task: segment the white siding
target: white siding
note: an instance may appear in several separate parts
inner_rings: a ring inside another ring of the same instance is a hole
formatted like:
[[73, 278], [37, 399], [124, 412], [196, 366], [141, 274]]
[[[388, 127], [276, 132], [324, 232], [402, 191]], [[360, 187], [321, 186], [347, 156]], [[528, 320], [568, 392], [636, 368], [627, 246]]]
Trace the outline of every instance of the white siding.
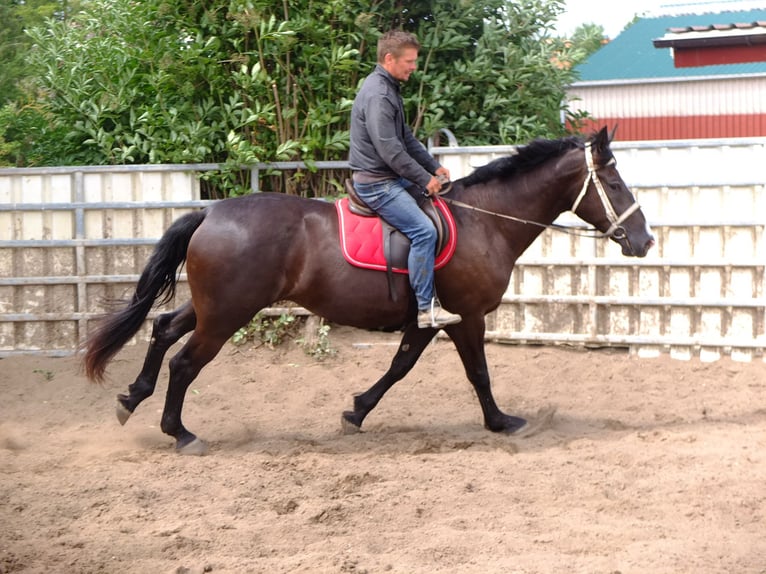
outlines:
[[637, 84], [620, 83], [588, 84], [576, 84], [568, 90], [570, 106], [575, 111], [586, 111], [596, 118], [686, 116], [734, 114], [766, 114], [766, 77], [749, 78], [668, 82], [652, 82]]

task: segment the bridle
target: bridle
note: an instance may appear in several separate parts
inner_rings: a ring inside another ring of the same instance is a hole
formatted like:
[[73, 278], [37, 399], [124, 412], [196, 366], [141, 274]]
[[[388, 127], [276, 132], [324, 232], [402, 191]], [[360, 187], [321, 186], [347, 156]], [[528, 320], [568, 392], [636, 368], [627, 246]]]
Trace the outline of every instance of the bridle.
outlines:
[[[570, 211], [575, 214], [592, 181], [595, 187], [610, 224], [611, 224], [607, 231], [602, 234], [603, 237], [613, 237], [620, 240], [626, 236], [625, 230], [621, 225], [627, 218], [640, 208], [639, 204], [634, 200], [633, 204], [626, 209], [622, 214], [618, 216], [610, 200], [605, 191], [602, 183], [598, 176], [597, 172], [599, 168], [594, 164], [591, 143], [587, 142], [585, 145], [585, 155], [588, 174], [584, 181], [583, 186]], [[616, 164], [616, 160], [613, 156], [603, 167]]]
[[[606, 232], [601, 232], [596, 229], [589, 229], [582, 231], [576, 231], [572, 227], [556, 224], [545, 224], [487, 210], [447, 197], [440, 197], [447, 203], [475, 211], [522, 223], [560, 231], [574, 235], [580, 235], [590, 237], [623, 239], [627, 235], [621, 224], [641, 207], [634, 199], [634, 203], [618, 216], [609, 198], [597, 173], [600, 168], [594, 164], [591, 142], [586, 142], [585, 147], [585, 155], [588, 172], [586, 176], [581, 190], [569, 211], [575, 214], [589, 188], [589, 185], [592, 181], [611, 225]], [[441, 190], [437, 195], [442, 196], [452, 190], [450, 182], [446, 187]], [[602, 167], [615, 164], [617, 160], [613, 158]]]

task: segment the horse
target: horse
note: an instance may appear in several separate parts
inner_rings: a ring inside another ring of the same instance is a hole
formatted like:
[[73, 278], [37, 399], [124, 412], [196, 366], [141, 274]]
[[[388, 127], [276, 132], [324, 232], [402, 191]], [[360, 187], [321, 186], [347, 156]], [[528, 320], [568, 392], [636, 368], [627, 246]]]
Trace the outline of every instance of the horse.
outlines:
[[[415, 300], [406, 275], [398, 274], [392, 280], [383, 272], [351, 266], [341, 254], [337, 215], [333, 203], [275, 193], [260, 193], [223, 200], [176, 219], [156, 244], [130, 298], [105, 315], [83, 343], [82, 362], [87, 377], [94, 382], [104, 381], [107, 364], [140, 328], [152, 307], [169, 301], [175, 291], [178, 270], [185, 261], [191, 300], [155, 318], [143, 367], [126, 394], [117, 395], [117, 418], [124, 425], [139, 404], [153, 394], [163, 359], [169, 347], [190, 331], [191, 335], [169, 362], [169, 379], [160, 429], [175, 440], [176, 451], [182, 454], [204, 454], [207, 445], [183, 425], [181, 416], [185, 395], [190, 384], [232, 336], [259, 311], [278, 301], [292, 301], [329, 322], [369, 330], [402, 330], [401, 342], [386, 373], [367, 390], [353, 396], [353, 409], [341, 414], [345, 432], [357, 431], [388, 390], [409, 372], [439, 329], [417, 327]], [[455, 347], [477, 396], [487, 430], [507, 434], [521, 433], [529, 421], [502, 411], [494, 401], [484, 347], [485, 316], [499, 306], [518, 256], [562, 213], [569, 210], [594, 227], [593, 232], [618, 243], [624, 256], [644, 257], [655, 242], [645, 216], [618, 171], [610, 146], [613, 135], [605, 128], [587, 137], [570, 136], [559, 139], [536, 139], [518, 148], [517, 153], [495, 160], [456, 181], [442, 198], [451, 204], [458, 240], [452, 258], [434, 275], [438, 297], [445, 308], [462, 316], [462, 322], [443, 328]]]

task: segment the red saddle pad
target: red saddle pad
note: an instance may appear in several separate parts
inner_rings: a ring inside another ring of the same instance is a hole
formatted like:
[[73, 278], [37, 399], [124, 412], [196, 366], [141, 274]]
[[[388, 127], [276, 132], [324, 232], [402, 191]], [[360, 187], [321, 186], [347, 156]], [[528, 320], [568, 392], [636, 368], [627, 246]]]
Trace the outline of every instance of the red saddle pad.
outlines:
[[[349, 263], [358, 267], [383, 271], [387, 271], [387, 264], [385, 259], [383, 239], [383, 227], [380, 217], [364, 217], [351, 212], [348, 206], [349, 198], [342, 198], [335, 203], [339, 221], [339, 230], [341, 247], [344, 257]], [[439, 269], [448, 263], [455, 251], [457, 240], [456, 226], [451, 212], [444, 201], [435, 197], [434, 202], [437, 208], [443, 214], [449, 230], [449, 239], [446, 245], [435, 259], [435, 269]], [[408, 273], [407, 269], [393, 267], [392, 271], [399, 273]]]

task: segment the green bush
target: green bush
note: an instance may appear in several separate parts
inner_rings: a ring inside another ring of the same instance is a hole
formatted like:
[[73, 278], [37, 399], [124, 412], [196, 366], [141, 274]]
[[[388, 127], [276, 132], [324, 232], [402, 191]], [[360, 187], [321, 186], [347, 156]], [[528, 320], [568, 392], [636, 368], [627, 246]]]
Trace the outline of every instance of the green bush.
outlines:
[[564, 2], [560, 0], [499, 0], [384, 3], [350, 0], [272, 2], [264, 0], [247, 1], [93, 0], [81, 2], [82, 10], [28, 31], [33, 45], [26, 59], [28, 72], [22, 95], [0, 112], [0, 162], [9, 165], [101, 165], [135, 163], [219, 163], [224, 169], [206, 174], [206, 186], [214, 197], [250, 192], [250, 172], [242, 167], [259, 161], [304, 160], [309, 169], [293, 174], [267, 173], [259, 188], [307, 196], [321, 196], [338, 191], [344, 174], [313, 170], [314, 162], [347, 158], [349, 111], [359, 83], [374, 65], [376, 40], [381, 31], [398, 26], [416, 33], [423, 45], [419, 70], [403, 89], [408, 120], [421, 139], [448, 127], [462, 144], [502, 144], [563, 135], [564, 91], [573, 74], [560, 63], [569, 57], [563, 42], [551, 36], [551, 27]]

